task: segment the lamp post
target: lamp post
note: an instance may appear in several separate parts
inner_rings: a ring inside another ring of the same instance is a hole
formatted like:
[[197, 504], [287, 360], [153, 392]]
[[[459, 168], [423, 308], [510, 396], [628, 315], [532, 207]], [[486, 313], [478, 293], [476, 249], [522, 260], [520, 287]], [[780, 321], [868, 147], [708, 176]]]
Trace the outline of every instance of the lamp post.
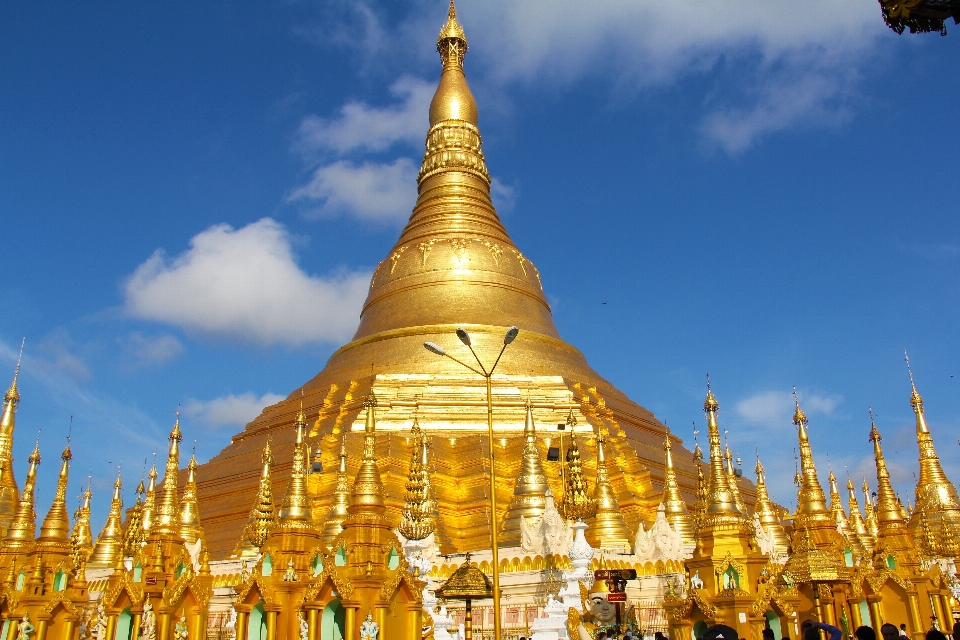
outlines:
[[447, 353], [442, 347], [432, 342], [425, 342], [424, 347], [435, 355], [445, 356], [486, 379], [486, 389], [490, 477], [490, 502], [492, 529], [491, 534], [492, 549], [493, 583], [494, 639], [501, 640], [501, 622], [499, 576], [498, 531], [496, 494], [492, 391], [492, 376], [507, 346], [514, 341], [520, 330], [515, 326], [511, 326], [504, 335], [502, 348], [493, 365], [488, 371], [473, 349], [470, 335], [462, 328], [457, 329], [456, 334], [462, 343], [467, 346], [479, 366], [479, 370]]

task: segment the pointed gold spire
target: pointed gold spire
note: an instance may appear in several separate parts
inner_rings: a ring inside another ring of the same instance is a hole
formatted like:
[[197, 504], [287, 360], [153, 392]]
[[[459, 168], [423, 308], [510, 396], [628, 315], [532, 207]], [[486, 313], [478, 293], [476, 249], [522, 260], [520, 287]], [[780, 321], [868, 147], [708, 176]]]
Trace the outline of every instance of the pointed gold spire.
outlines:
[[859, 541], [861, 545], [868, 554], [873, 552], [874, 546], [874, 541], [867, 527], [866, 521], [861, 513], [855, 487], [851, 479], [848, 476], [847, 481], [849, 520], [849, 525], [852, 532]]
[[197, 462], [193, 453], [188, 464], [187, 480], [185, 484], [183, 494], [181, 498], [179, 515], [180, 535], [184, 541], [191, 544], [203, 537], [203, 530], [200, 520], [196, 478]]
[[828, 481], [830, 489], [830, 511], [833, 519], [840, 533], [845, 536], [852, 539], [852, 532], [846, 511], [843, 506], [840, 495], [836, 476], [830, 468], [828, 477]]
[[708, 489], [706, 479], [703, 470], [703, 454], [698, 442], [696, 440], [699, 433], [695, 427], [694, 431], [695, 445], [693, 455], [693, 459], [697, 469], [697, 479], [696, 498], [693, 510], [692, 520], [694, 531], [694, 537], [698, 538], [706, 513], [708, 493]]
[[435, 524], [432, 515], [432, 506], [428, 492], [427, 443], [416, 417], [411, 430], [412, 447], [410, 468], [406, 485], [406, 497], [402, 512], [401, 520], [397, 529], [402, 536], [409, 540], [423, 540], [434, 532]]
[[114, 491], [110, 509], [105, 525], [99, 536], [88, 561], [89, 566], [95, 568], [113, 568], [122, 556], [123, 547], [122, 512], [123, 505], [122, 496], [122, 480], [119, 472], [114, 485]]
[[566, 485], [561, 503], [558, 508], [559, 511], [564, 518], [571, 521], [582, 521], [593, 517], [597, 510], [597, 501], [590, 496], [588, 486], [583, 474], [581, 456], [578, 446], [575, 431], [576, 420], [571, 411], [566, 425], [571, 428], [571, 442], [566, 453], [561, 452], [563, 462], [566, 466]]
[[800, 473], [801, 481], [798, 493], [798, 499], [797, 516], [807, 523], [813, 520], [821, 521], [830, 519], [825, 497], [822, 487], [819, 482], [806, 427], [807, 419], [800, 406], [795, 387], [794, 396], [796, 407], [793, 423], [797, 425], [800, 457]]
[[530, 399], [527, 399], [524, 432], [524, 446], [521, 458], [521, 463], [515, 483], [514, 493], [503, 520], [499, 544], [505, 547], [519, 546], [521, 542], [521, 518], [533, 519], [542, 515], [546, 506], [547, 480], [538, 446]]
[[143, 499], [145, 489], [142, 479], [136, 489], [136, 503], [128, 510], [127, 519], [123, 527], [124, 535], [123, 556], [132, 556], [143, 547], [146, 538], [143, 526], [143, 510], [144, 506]]
[[586, 534], [589, 542], [596, 547], [605, 548], [626, 548], [630, 546], [629, 533], [614, 489], [609, 479], [604, 447], [605, 437], [602, 431], [597, 436], [597, 474], [593, 497], [597, 505], [597, 511], [594, 517], [594, 523], [588, 530]]
[[74, 526], [70, 537], [71, 553], [74, 565], [80, 574], [85, 566], [93, 547], [93, 542], [90, 524], [91, 496], [92, 496], [90, 479], [88, 477], [88, 485], [83, 495], [82, 500], [74, 514]]
[[15, 427], [15, 415], [20, 399], [17, 383], [21, 362], [23, 347], [22, 343], [11, 386], [4, 396], [2, 416], [0, 416], [0, 536], [5, 536], [7, 528], [15, 516], [20, 496], [13, 469], [13, 435]]
[[286, 492], [281, 504], [278, 517], [278, 524], [287, 527], [304, 527], [312, 520], [307, 482], [307, 446], [304, 440], [306, 425], [306, 417], [303, 411], [302, 402], [296, 418], [296, 436], [291, 473]]
[[[912, 390], [910, 403], [916, 416], [916, 434], [919, 451], [919, 463], [920, 471], [915, 493], [916, 505], [915, 511], [925, 517], [932, 532], [934, 540], [938, 542], [943, 539], [943, 528], [960, 528], [960, 497], [955, 486], [945, 475], [935, 448], [932, 436], [925, 419], [923, 400], [917, 390], [908, 357], [904, 351]], [[946, 554], [946, 550], [936, 546], [934, 551]]]
[[376, 442], [376, 413], [377, 401], [375, 396], [372, 392], [364, 401], [367, 412], [364, 435], [364, 448], [363, 459], [353, 484], [348, 511], [351, 515], [363, 513], [381, 515], [385, 512], [384, 499], [384, 489], [377, 464], [375, 448]]
[[666, 519], [681, 535], [685, 544], [695, 544], [695, 539], [691, 515], [680, 493], [672, 458], [671, 432], [667, 428], [664, 443], [664, 482], [661, 501], [664, 506]]
[[251, 510], [244, 532], [245, 542], [252, 553], [245, 554], [241, 551], [240, 555], [255, 555], [266, 541], [276, 522], [276, 511], [273, 503], [272, 490], [271, 467], [274, 459], [272, 454], [270, 438], [268, 438], [261, 457], [262, 468], [259, 487], [255, 504]]
[[66, 493], [67, 489], [70, 463], [72, 459], [72, 453], [68, 442], [61, 456], [61, 466], [54, 500], [42, 524], [38, 541], [47, 544], [60, 545], [65, 551], [69, 542], [70, 530], [69, 516], [66, 505]]
[[897, 529], [904, 526], [904, 519], [897, 504], [896, 495], [892, 487], [882, 450], [881, 442], [882, 438], [874, 422], [871, 408], [871, 425], [870, 440], [873, 444], [878, 483], [876, 513], [877, 524], [881, 535], [893, 529]]
[[145, 534], [149, 535], [155, 524], [155, 518], [157, 505], [156, 502], [156, 482], [158, 475], [156, 468], [156, 464], [154, 463], [148, 475], [148, 482], [146, 490], [142, 515], [142, 524]]
[[736, 505], [741, 514], [747, 515], [747, 510], [742, 498], [739, 488], [737, 476], [733, 461], [733, 456], [728, 443], [725, 443], [725, 450], [724, 455], [725, 465], [725, 469], [728, 483]]
[[332, 502], [325, 521], [325, 526], [323, 530], [323, 542], [329, 546], [342, 530], [342, 524], [348, 515], [348, 511], [350, 503], [350, 479], [348, 473], [345, 436], [341, 443], [336, 486]]
[[707, 382], [707, 394], [704, 405], [708, 426], [708, 433], [710, 452], [710, 471], [706, 512], [708, 517], [717, 516], [723, 516], [728, 519], [740, 519], [742, 515], [736, 504], [736, 500], [730, 488], [724, 467], [724, 458], [722, 450], [717, 416], [719, 405], [712, 391], [708, 375]]
[[776, 550], [781, 553], [786, 553], [790, 543], [777, 510], [770, 499], [765, 480], [765, 471], [758, 454], [755, 470], [757, 480], [756, 485], [756, 495], [755, 512], [765, 530], [773, 537]]
[[33, 451], [28, 459], [29, 463], [28, 471], [23, 490], [17, 508], [15, 516], [8, 529], [4, 546], [11, 549], [24, 549], [32, 547], [34, 542], [36, 516], [35, 511], [35, 498], [34, 494], [36, 482], [37, 467], [41, 461], [38, 436], [37, 442]]
[[178, 409], [174, 426], [168, 438], [170, 442], [162, 487], [162, 495], [154, 516], [154, 522], [151, 522], [151, 533], [169, 536], [179, 537], [179, 491], [178, 484], [179, 462], [179, 445], [182, 440], [182, 436], [179, 423], [179, 411]]
[[875, 543], [879, 534], [879, 529], [873, 504], [874, 505], [869, 486], [864, 475], [862, 488], [864, 499], [864, 517], [868, 532]]
[[446, 120], [464, 121], [476, 127], [478, 119], [477, 105], [463, 73], [463, 64], [468, 45], [463, 29], [457, 18], [455, 6], [451, 0], [447, 21], [441, 30], [437, 44], [437, 50], [440, 55], [443, 68], [439, 85], [431, 104], [429, 113], [431, 126]]

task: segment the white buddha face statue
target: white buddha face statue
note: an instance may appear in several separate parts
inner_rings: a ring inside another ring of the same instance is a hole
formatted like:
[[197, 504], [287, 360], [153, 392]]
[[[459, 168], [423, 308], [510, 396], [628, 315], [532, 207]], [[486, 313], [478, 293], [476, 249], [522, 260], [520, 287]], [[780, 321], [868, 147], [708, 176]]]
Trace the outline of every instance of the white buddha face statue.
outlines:
[[616, 623], [616, 604], [608, 601], [606, 593], [595, 593], [590, 596], [590, 609], [596, 623], [602, 625], [611, 625]]

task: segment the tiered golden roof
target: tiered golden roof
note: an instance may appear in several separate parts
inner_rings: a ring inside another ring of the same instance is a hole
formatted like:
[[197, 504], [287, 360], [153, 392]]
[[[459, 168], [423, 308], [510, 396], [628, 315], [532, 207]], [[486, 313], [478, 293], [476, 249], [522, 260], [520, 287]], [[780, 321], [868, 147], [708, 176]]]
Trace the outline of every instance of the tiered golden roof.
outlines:
[[136, 498], [136, 502], [127, 512], [126, 520], [123, 525], [124, 535], [123, 555], [126, 557], [131, 557], [141, 550], [145, 544], [147, 536], [143, 526], [143, 516], [145, 487], [142, 479], [135, 490]]
[[800, 472], [801, 482], [798, 492], [796, 517], [799, 523], [809, 527], [812, 522], [829, 522], [831, 519], [822, 487], [819, 482], [806, 427], [807, 423], [807, 418], [801, 407], [794, 391], [795, 397], [796, 409], [793, 420], [798, 430], [798, 435], [800, 459]]
[[90, 523], [91, 495], [92, 497], [90, 478], [80, 504], [74, 514], [74, 524], [70, 538], [71, 552], [75, 566], [81, 569], [85, 566], [93, 547], [93, 541]]
[[303, 527], [312, 521], [311, 504], [307, 487], [307, 446], [305, 442], [306, 417], [301, 406], [296, 419], [296, 438], [290, 479], [278, 513], [277, 524], [281, 527]]
[[708, 487], [706, 514], [703, 528], [709, 529], [713, 524], [722, 522], [729, 523], [742, 523], [743, 517], [736, 504], [736, 500], [730, 486], [724, 466], [724, 458], [722, 450], [717, 416], [719, 405], [713, 393], [708, 378], [707, 387], [707, 394], [704, 404], [708, 427], [708, 438], [710, 450], [710, 473]]
[[375, 456], [376, 442], [376, 414], [377, 398], [372, 394], [366, 397], [364, 404], [367, 412], [365, 424], [363, 457], [361, 465], [353, 484], [350, 499], [349, 514], [369, 513], [380, 515], [384, 514], [384, 489]]
[[576, 434], [571, 431], [571, 443], [567, 452], [560, 452], [566, 459], [561, 463], [566, 465], [566, 487], [558, 511], [567, 519], [573, 521], [579, 521], [593, 518], [597, 510], [597, 502], [589, 493], [587, 482], [583, 476], [581, 455], [577, 442]]
[[896, 495], [890, 482], [890, 478], [883, 455], [881, 442], [882, 438], [871, 416], [871, 423], [870, 440], [873, 444], [877, 476], [877, 496], [875, 513], [880, 536], [889, 533], [891, 529], [901, 529], [905, 523], [896, 499]]
[[521, 459], [521, 465], [516, 478], [513, 495], [503, 519], [499, 542], [503, 547], [519, 546], [521, 539], [520, 518], [532, 519], [542, 515], [546, 505], [546, 493], [549, 487], [538, 446], [531, 405], [528, 398], [524, 427], [524, 444]]

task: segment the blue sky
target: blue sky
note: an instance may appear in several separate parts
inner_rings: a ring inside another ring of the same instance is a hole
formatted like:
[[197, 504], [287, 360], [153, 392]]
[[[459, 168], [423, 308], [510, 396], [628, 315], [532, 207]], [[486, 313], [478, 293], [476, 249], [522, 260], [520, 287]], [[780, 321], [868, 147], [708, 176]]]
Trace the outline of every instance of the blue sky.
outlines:
[[[955, 126], [960, 88], [960, 35], [898, 36], [885, 28], [875, 1], [819, 0], [794, 7], [757, 0], [712, 0], [683, 8], [646, 0], [613, 0], [596, 7], [558, 0], [547, 13], [539, 3], [462, 0], [459, 9], [471, 46], [465, 67], [481, 110], [480, 126], [500, 212], [517, 245], [538, 264], [562, 336], [585, 352], [593, 367], [689, 440], [692, 420], [703, 426], [704, 373], [710, 372], [721, 407], [721, 421], [749, 471], [759, 448], [778, 501], [794, 504], [791, 388], [796, 384], [809, 416], [811, 437], [825, 483], [827, 456], [840, 477], [846, 462], [856, 477], [869, 457], [867, 406], [874, 405], [898, 489], [911, 496], [917, 455], [902, 348], [908, 348], [947, 475], [958, 481], [960, 217], [951, 179], [960, 158], [960, 134]], [[198, 459], [208, 459], [261, 407], [310, 379], [352, 333], [368, 275], [393, 244], [412, 206], [429, 102], [440, 69], [433, 42], [446, 14], [443, 1], [403, 3], [219, 3], [177, 8], [154, 2], [98, 6], [8, 4], [0, 9], [0, 53], [5, 61], [0, 106], [0, 210], [5, 278], [0, 279], [0, 381], [10, 378], [21, 336], [27, 337], [15, 449], [18, 480], [39, 428], [43, 455], [37, 510], [48, 508], [70, 415], [74, 416], [73, 496], [89, 472], [95, 480], [95, 527], [101, 527], [117, 463], [122, 460], [128, 505], [145, 459], [164, 445], [179, 403], [187, 449], [196, 438]]]

